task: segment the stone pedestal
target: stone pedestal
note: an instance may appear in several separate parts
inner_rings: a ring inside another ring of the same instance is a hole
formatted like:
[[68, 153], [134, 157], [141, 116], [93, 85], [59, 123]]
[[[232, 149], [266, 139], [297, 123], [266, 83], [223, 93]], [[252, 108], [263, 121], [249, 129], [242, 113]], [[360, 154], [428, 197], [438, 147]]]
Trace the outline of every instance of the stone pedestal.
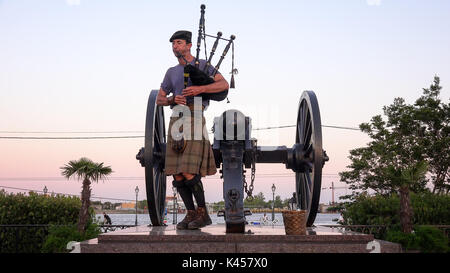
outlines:
[[246, 226], [246, 234], [225, 234], [225, 225], [211, 225], [199, 230], [177, 230], [173, 224], [165, 227], [154, 227], [140, 226], [103, 234], [96, 239], [85, 241], [80, 244], [82, 253], [367, 253], [371, 252], [394, 253], [401, 252], [400, 245], [384, 241], [374, 240], [373, 235], [364, 234], [346, 231], [338, 228], [316, 227], [308, 228], [307, 235], [286, 235], [283, 227], [260, 227]]

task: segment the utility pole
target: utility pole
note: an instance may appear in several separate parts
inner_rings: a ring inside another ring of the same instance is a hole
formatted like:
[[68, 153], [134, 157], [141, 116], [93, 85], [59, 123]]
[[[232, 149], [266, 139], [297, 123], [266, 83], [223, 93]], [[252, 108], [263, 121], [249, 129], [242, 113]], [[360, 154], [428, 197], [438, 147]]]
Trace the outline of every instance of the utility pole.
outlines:
[[[344, 186], [342, 187], [336, 187], [334, 186], [334, 182], [332, 182], [332, 186], [328, 188], [332, 190], [332, 204], [336, 203], [335, 202], [335, 197], [334, 199], [335, 193], [335, 189], [346, 189], [348, 188]], [[321, 188], [324, 189], [328, 189], [326, 188]]]
[[334, 198], [334, 191], [335, 187], [334, 186], [334, 182], [332, 182], [332, 187], [331, 185], [332, 193], [332, 204], [334, 204], [335, 203]]

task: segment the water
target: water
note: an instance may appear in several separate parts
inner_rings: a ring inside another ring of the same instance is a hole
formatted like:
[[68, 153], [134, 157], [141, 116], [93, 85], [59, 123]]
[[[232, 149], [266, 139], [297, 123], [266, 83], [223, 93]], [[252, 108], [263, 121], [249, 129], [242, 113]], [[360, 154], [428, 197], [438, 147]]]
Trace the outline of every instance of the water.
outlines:
[[[136, 214], [108, 214], [110, 217], [113, 225], [135, 225]], [[332, 221], [339, 218], [341, 214], [328, 214], [318, 213], [315, 220], [315, 225], [336, 225], [338, 221]], [[251, 225], [259, 225], [264, 214], [265, 213], [253, 213], [255, 214], [246, 217], [247, 222]], [[148, 225], [151, 223], [150, 218], [148, 214], [137, 214], [138, 225]], [[225, 224], [224, 217], [219, 217], [215, 214], [210, 214], [213, 224]], [[281, 213], [275, 213], [275, 218], [274, 225], [283, 226], [283, 218]], [[173, 215], [169, 213], [167, 216], [167, 224], [173, 224]], [[180, 222], [184, 218], [185, 214], [177, 214], [177, 222]], [[103, 214], [96, 214], [96, 218], [102, 222], [104, 218], [103, 219]], [[272, 213], [266, 213], [270, 224], [272, 217]]]

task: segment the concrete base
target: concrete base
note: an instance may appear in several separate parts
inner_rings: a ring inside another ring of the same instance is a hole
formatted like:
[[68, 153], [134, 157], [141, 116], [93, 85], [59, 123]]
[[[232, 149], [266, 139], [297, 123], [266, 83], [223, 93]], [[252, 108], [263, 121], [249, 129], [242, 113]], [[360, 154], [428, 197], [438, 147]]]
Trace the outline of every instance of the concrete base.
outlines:
[[101, 234], [98, 238], [82, 242], [80, 245], [82, 253], [367, 253], [371, 252], [394, 253], [402, 252], [400, 245], [384, 241], [376, 240], [370, 235], [346, 231], [337, 228], [317, 227], [308, 228], [307, 235], [286, 235], [283, 227], [260, 227], [246, 226], [246, 234], [225, 234], [225, 225], [211, 225], [199, 230], [177, 230], [173, 224], [165, 227], [155, 227], [139, 226], [113, 232]]

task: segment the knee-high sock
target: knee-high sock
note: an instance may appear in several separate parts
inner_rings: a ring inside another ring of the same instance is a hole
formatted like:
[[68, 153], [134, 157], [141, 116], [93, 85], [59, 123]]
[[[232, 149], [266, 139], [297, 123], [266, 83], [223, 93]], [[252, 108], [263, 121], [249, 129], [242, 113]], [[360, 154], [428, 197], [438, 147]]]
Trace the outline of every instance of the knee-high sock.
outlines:
[[[204, 207], [206, 206], [205, 201], [205, 197], [203, 189], [203, 187], [201, 187], [201, 190], [197, 190], [193, 192], [193, 194], [197, 203], [198, 206], [200, 207]], [[197, 184], [196, 186], [198, 186]]]
[[193, 179], [185, 181], [187, 186], [190, 188], [199, 207], [204, 207], [206, 206], [205, 202], [205, 198], [204, 191], [202, 183], [200, 179], [201, 177], [198, 175], [196, 175]]
[[182, 186], [184, 187], [177, 187], [177, 189], [185, 205], [187, 210], [195, 210], [195, 208], [192, 191], [191, 191], [190, 187], [186, 186]]

